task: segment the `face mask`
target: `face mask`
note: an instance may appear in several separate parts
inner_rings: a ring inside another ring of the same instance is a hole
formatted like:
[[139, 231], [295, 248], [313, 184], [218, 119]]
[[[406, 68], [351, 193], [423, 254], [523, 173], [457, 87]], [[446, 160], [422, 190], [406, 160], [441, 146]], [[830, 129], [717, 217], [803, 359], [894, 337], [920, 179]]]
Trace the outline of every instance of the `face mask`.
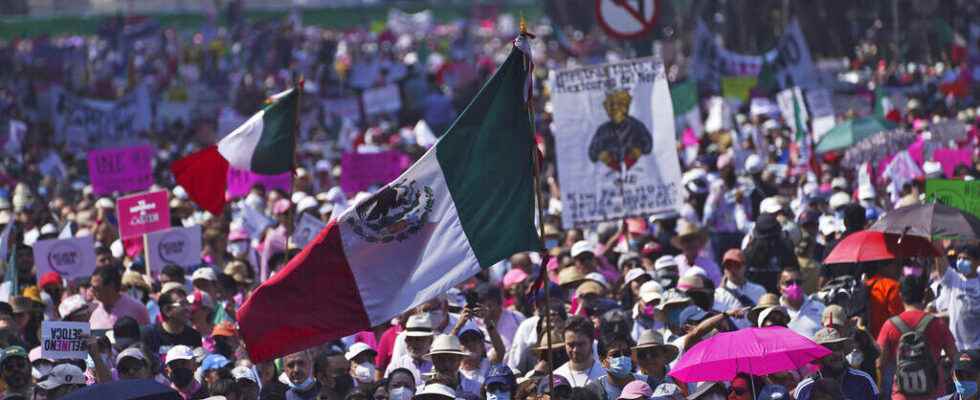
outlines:
[[558, 239], [546, 239], [544, 243], [545, 248], [547, 249], [551, 249], [557, 247], [559, 242]]
[[187, 368], [180, 367], [176, 368], [172, 368], [169, 378], [178, 388], [185, 388], [190, 385], [193, 379], [194, 373], [191, 369]]
[[[392, 389], [389, 393], [389, 400], [409, 400], [414, 394], [409, 388], [405, 387], [398, 387]], [[489, 398], [489, 392], [488, 395]]]
[[653, 319], [655, 316], [656, 309], [654, 305], [652, 304], [648, 304], [644, 306], [642, 313], [647, 317]]
[[967, 259], [962, 258], [958, 259], [955, 265], [957, 271], [964, 275], [972, 273], [972, 263]]
[[963, 398], [971, 396], [978, 392], [978, 387], [977, 382], [973, 381], [966, 381], [954, 380], [954, 384], [956, 392]]
[[789, 301], [794, 302], [798, 302], [802, 300], [803, 296], [803, 288], [796, 284], [791, 285], [783, 288], [783, 294]]
[[510, 400], [510, 393], [506, 391], [500, 391], [496, 392], [487, 392], [486, 395], [486, 399], [489, 400]]
[[620, 378], [627, 377], [625, 376], [629, 375], [632, 369], [632, 365], [631, 358], [627, 356], [622, 356], [620, 357], [614, 357], [609, 360], [609, 367], [607, 368], [607, 372], [615, 377]]
[[853, 350], [852, 352], [848, 353], [845, 357], [849, 365], [853, 368], [859, 368], [864, 361], [862, 352], [858, 350]]
[[235, 257], [237, 258], [244, 255], [248, 249], [248, 243], [245, 241], [237, 241], [229, 243], [227, 247], [227, 251]]
[[279, 377], [279, 381], [284, 384], [288, 386], [292, 389], [298, 391], [303, 391], [307, 390], [314, 385], [315, 381], [312, 376], [308, 376], [302, 383], [298, 384], [293, 383], [284, 371]]
[[376, 368], [372, 363], [368, 362], [364, 362], [355, 366], [354, 375], [356, 380], [361, 383], [371, 383], [374, 381]]

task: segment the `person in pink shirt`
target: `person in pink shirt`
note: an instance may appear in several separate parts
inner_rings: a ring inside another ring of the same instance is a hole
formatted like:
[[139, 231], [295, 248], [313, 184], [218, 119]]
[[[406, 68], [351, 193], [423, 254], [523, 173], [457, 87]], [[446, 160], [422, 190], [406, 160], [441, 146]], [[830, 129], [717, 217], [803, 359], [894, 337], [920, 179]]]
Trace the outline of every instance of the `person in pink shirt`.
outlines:
[[121, 288], [121, 272], [117, 267], [111, 266], [97, 268], [91, 279], [91, 290], [96, 300], [97, 307], [90, 316], [89, 322], [92, 330], [112, 329], [116, 321], [121, 318], [127, 316], [131, 317], [141, 325], [149, 325], [149, 318], [148, 311], [144, 304], [120, 292]]

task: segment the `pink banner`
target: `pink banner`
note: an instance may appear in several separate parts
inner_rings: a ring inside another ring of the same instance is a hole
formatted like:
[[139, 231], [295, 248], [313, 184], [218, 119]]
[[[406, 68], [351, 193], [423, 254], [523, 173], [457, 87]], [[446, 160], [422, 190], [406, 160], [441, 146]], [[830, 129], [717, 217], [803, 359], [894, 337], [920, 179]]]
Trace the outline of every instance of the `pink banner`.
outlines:
[[341, 188], [346, 194], [351, 195], [367, 189], [373, 185], [381, 186], [396, 179], [404, 169], [410, 165], [410, 160], [408, 156], [396, 151], [386, 151], [378, 153], [344, 153], [341, 160], [342, 172], [340, 182]]
[[941, 164], [946, 178], [948, 179], [953, 177], [955, 168], [959, 165], [965, 165], [970, 166], [972, 163], [972, 148], [965, 148], [961, 149], [936, 149], [933, 153], [933, 159]]
[[138, 237], [150, 232], [166, 229], [170, 227], [170, 214], [168, 204], [168, 192], [160, 191], [142, 193], [119, 198], [116, 205], [121, 239], [126, 239]]
[[94, 193], [99, 195], [110, 194], [117, 191], [123, 193], [144, 190], [153, 184], [152, 168], [153, 149], [148, 146], [136, 146], [134, 147], [103, 149], [96, 149], [88, 152], [88, 160], [89, 174]]
[[289, 193], [291, 189], [292, 178], [289, 172], [277, 175], [262, 175], [253, 173], [249, 171], [229, 168], [227, 183], [228, 184], [227, 193], [227, 198], [234, 198], [247, 195], [253, 186], [257, 184], [262, 184], [266, 190], [279, 189], [285, 192]]

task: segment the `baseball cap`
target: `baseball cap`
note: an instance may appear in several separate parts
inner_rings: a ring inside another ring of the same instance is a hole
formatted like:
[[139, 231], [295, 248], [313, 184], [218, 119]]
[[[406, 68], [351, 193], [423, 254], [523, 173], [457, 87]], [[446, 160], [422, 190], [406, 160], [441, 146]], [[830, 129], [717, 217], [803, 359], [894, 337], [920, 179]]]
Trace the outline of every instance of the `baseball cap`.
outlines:
[[628, 286], [632, 281], [645, 275], [649, 276], [645, 270], [641, 268], [634, 268], [627, 271], [624, 280], [624, 286]]
[[505, 365], [496, 364], [490, 367], [486, 374], [484, 385], [488, 386], [492, 384], [503, 384], [512, 387], [516, 384], [515, 378], [512, 370]]
[[651, 303], [656, 300], [661, 300], [663, 295], [663, 288], [660, 284], [655, 281], [650, 280], [644, 283], [640, 286], [639, 295], [644, 303]]
[[736, 248], [727, 250], [724, 254], [723, 259], [723, 265], [728, 262], [736, 262], [740, 264], [744, 264], [744, 258], [743, 254], [741, 250]]
[[20, 346], [10, 346], [2, 350], [2, 356], [0, 359], [0, 363], [12, 358], [19, 357], [28, 358], [28, 354], [24, 348]]
[[85, 385], [86, 381], [83, 371], [77, 366], [68, 363], [55, 366], [47, 376], [45, 380], [41, 381], [36, 385], [45, 390], [50, 390], [65, 385]]
[[595, 249], [591, 242], [585, 240], [581, 240], [573, 244], [570, 254], [572, 258], [576, 258], [580, 255], [586, 253], [595, 254]]
[[237, 381], [243, 379], [249, 380], [258, 385], [258, 379], [252, 369], [244, 366], [239, 366], [232, 369], [231, 372], [232, 377]]
[[704, 310], [697, 306], [693, 305], [688, 305], [680, 312], [679, 316], [679, 320], [682, 324], [685, 323], [692, 322], [696, 323], [701, 321], [705, 319], [708, 315]]
[[38, 287], [43, 288], [49, 285], [54, 284], [61, 286], [62, 282], [62, 278], [59, 273], [52, 271], [48, 271], [50, 272], [45, 273], [38, 282]]
[[369, 345], [365, 343], [361, 342], [356, 342], [351, 345], [348, 349], [349, 350], [345, 353], [345, 357], [348, 361], [352, 360], [362, 353], [368, 351], [376, 354], [376, 351]]
[[604, 291], [604, 287], [600, 284], [594, 281], [589, 280], [585, 280], [577, 286], [576, 294], [580, 297], [590, 294], [602, 295]]
[[777, 197], [773, 196], [772, 197], [768, 197], [762, 200], [760, 204], [760, 213], [774, 214], [779, 212], [783, 209], [782, 205]]
[[[566, 389], [571, 389], [571, 386], [568, 380], [564, 377], [555, 373], [552, 377], [551, 385], [556, 390], [563, 387]], [[549, 394], [549, 381], [547, 377], [544, 377], [538, 382], [537, 391], [538, 395]]]
[[58, 310], [63, 319], [81, 310], [88, 310], [93, 306], [80, 295], [76, 294], [66, 298], [58, 305]]
[[217, 277], [213, 269], [209, 267], [203, 267], [198, 269], [193, 272], [191, 282], [196, 281], [200, 279], [207, 280], [213, 282], [217, 281]]
[[117, 366], [125, 358], [133, 358], [145, 362], [147, 361], [146, 357], [142, 351], [134, 347], [132, 347], [124, 350], [117, 355], [116, 360]]
[[211, 354], [205, 357], [201, 365], [201, 370], [205, 373], [213, 369], [220, 369], [224, 367], [231, 362], [224, 356], [219, 354]]
[[191, 348], [185, 345], [176, 345], [168, 350], [166, 354], [165, 361], [167, 364], [173, 361], [182, 360], [194, 360], [194, 356], [193, 352]]
[[653, 391], [647, 383], [641, 380], [633, 380], [624, 387], [618, 399], [634, 400], [637, 399], [647, 399], [653, 395]]
[[213, 337], [217, 336], [236, 337], [237, 335], [234, 324], [229, 321], [223, 321], [213, 327], [212, 332]]
[[656, 390], [652, 394], [651, 400], [667, 400], [684, 399], [684, 396], [679, 386], [673, 383], [663, 383], [657, 386]]
[[177, 289], [182, 290], [186, 293], [186, 288], [183, 284], [176, 282], [171, 281], [165, 283], [162, 285], [160, 295], [165, 294], [170, 291]]
[[666, 255], [659, 258], [655, 261], [655, 269], [658, 270], [670, 267], [678, 268], [678, 265], [674, 257], [675, 256]]

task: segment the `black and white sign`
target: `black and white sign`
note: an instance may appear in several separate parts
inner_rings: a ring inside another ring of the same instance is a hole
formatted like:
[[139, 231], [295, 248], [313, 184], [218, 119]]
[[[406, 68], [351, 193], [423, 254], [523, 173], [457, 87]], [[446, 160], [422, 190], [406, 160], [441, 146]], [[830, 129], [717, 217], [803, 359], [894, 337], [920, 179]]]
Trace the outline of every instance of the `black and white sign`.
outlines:
[[166, 265], [176, 265], [187, 268], [199, 265], [201, 261], [201, 225], [194, 225], [190, 227], [178, 227], [146, 234], [146, 248], [148, 252], [148, 260], [151, 271], [158, 272]]
[[38, 280], [45, 274], [52, 271], [59, 273], [65, 279], [70, 281], [76, 278], [84, 278], [90, 276], [95, 271], [95, 264], [94, 241], [92, 235], [68, 239], [52, 239], [39, 241], [34, 244], [33, 251]]
[[[41, 344], [41, 357], [49, 360], [66, 359], [86, 359], [88, 353], [85, 343], [85, 337], [89, 336], [90, 332], [90, 324], [87, 322], [78, 322], [50, 321], [46, 320], [42, 321]], [[78, 384], [83, 384], [86, 382], [78, 382]]]
[[611, 36], [621, 39], [629, 39], [641, 37], [651, 31], [655, 25], [660, 8], [660, 0], [596, 0], [596, 13], [600, 26]]

